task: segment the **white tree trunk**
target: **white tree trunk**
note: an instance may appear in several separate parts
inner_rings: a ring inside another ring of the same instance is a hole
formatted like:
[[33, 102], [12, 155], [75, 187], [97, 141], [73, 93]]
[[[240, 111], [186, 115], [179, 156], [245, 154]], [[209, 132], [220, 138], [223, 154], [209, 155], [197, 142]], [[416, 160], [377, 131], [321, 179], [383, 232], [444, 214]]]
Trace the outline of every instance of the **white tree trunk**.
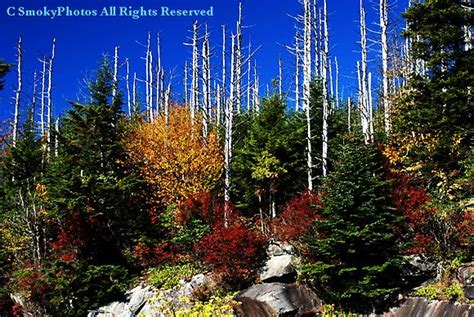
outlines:
[[134, 72], [133, 81], [132, 93], [133, 97], [133, 114], [136, 115], [138, 111], [137, 90], [137, 76], [136, 72]]
[[384, 112], [384, 121], [385, 131], [388, 136], [391, 128], [390, 119], [390, 107], [388, 95], [389, 95], [388, 67], [388, 0], [380, 0], [379, 9], [380, 20], [381, 34], [381, 42], [382, 64], [382, 100]]
[[309, 101], [310, 97], [311, 68], [312, 68], [311, 59], [311, 43], [312, 25], [311, 20], [312, 20], [310, 0], [304, 0], [304, 39], [303, 62], [303, 108], [306, 114], [307, 136], [307, 172], [308, 190], [313, 191], [313, 175], [312, 170], [313, 166], [312, 159], [312, 145], [311, 124], [310, 105]]
[[335, 84], [335, 107], [338, 108], [339, 108], [339, 69], [338, 60], [336, 56], [335, 58], [335, 69], [336, 73]]
[[53, 66], [55, 55], [56, 39], [53, 39], [52, 46], [52, 51], [49, 63], [48, 76], [47, 100], [47, 133], [48, 149], [48, 153], [52, 152], [51, 151], [51, 137], [52, 115], [52, 109], [53, 105], [52, 100], [52, 82]]
[[281, 99], [283, 97], [282, 92], [283, 94], [283, 85], [282, 68], [282, 60], [281, 55], [280, 55], [278, 63], [279, 64], [279, 68], [278, 85], [278, 91]]
[[184, 70], [184, 84], [183, 82], [184, 90], [184, 99], [183, 97], [186, 106], [190, 107], [189, 103], [188, 82], [188, 65], [187, 61], [185, 61]]
[[40, 114], [40, 125], [41, 137], [45, 137], [45, 109], [46, 81], [46, 66], [47, 62], [45, 57], [44, 55], [42, 61], [41, 59], [42, 67], [41, 90], [41, 98], [40, 107], [41, 105]]
[[235, 69], [235, 56], [234, 52], [235, 48], [235, 37], [236, 36], [232, 35], [231, 51], [231, 67], [230, 90], [230, 97], [225, 107], [225, 139], [224, 154], [225, 164], [224, 168], [225, 172], [224, 204], [224, 222], [227, 227], [228, 224], [229, 216], [231, 204], [231, 170], [232, 158], [233, 136], [233, 126], [234, 104], [234, 87], [236, 78]]
[[243, 60], [242, 55], [242, 2], [239, 2], [239, 8], [237, 24], [236, 44], [235, 55], [235, 100], [236, 110], [238, 113], [241, 111], [242, 97], [242, 64]]
[[113, 82], [112, 95], [114, 101], [115, 99], [117, 94], [118, 84], [118, 59], [119, 61], [118, 51], [119, 47], [117, 45], [114, 50], [114, 57], [113, 76]]
[[226, 105], [226, 89], [227, 85], [226, 80], [226, 67], [227, 63], [226, 62], [226, 29], [225, 25], [222, 25], [222, 84], [222, 91], [221, 95], [222, 99], [222, 105]]
[[131, 117], [131, 100], [130, 81], [130, 69], [129, 60], [128, 57], [125, 61], [126, 67], [126, 76], [125, 76], [127, 95], [127, 103], [128, 117]]
[[203, 137], [206, 139], [208, 135], [208, 128], [210, 115], [211, 99], [211, 86], [210, 69], [210, 56], [209, 39], [209, 35], [207, 31], [207, 25], [206, 27], [206, 31], [203, 43], [202, 50], [202, 85], [203, 89], [202, 92], [203, 96], [202, 109], [203, 131]]
[[361, 53], [362, 57], [361, 68], [361, 106], [362, 126], [364, 138], [366, 144], [371, 142], [370, 132], [369, 125], [370, 118], [369, 101], [368, 91], [367, 64], [367, 46], [366, 27], [366, 23], [365, 10], [363, 6], [363, 0], [360, 0], [360, 24], [361, 46]]
[[347, 104], [348, 110], [347, 108], [348, 114], [348, 132], [351, 132], [351, 100], [349, 96], [348, 99]]
[[325, 176], [327, 175], [328, 143], [328, 128], [329, 104], [327, 88], [328, 83], [327, 79], [328, 69], [329, 39], [328, 24], [327, 2], [328, 1], [324, 0], [324, 7], [323, 14], [322, 18], [324, 27], [324, 46], [322, 56], [322, 73], [323, 95], [323, 116], [322, 139], [322, 175]]
[[249, 43], [248, 52], [247, 69], [247, 111], [250, 111], [251, 109], [251, 90], [252, 86], [251, 79], [251, 57], [250, 59], [251, 53], [251, 43]]
[[198, 23], [196, 20], [193, 25], [193, 36], [192, 45], [193, 49], [192, 64], [192, 74], [191, 97], [191, 117], [194, 122], [196, 116], [196, 112], [198, 108], [199, 96], [199, 68], [198, 70], [199, 65], [198, 54], [199, 56], [198, 49]]
[[300, 54], [299, 33], [295, 34], [295, 57], [296, 59], [295, 64], [295, 110], [297, 113], [300, 109]]
[[12, 145], [15, 147], [17, 142], [19, 126], [19, 117], [20, 105], [22, 89], [22, 62], [23, 58], [22, 41], [21, 35], [18, 40], [17, 47], [17, 88], [15, 92], [14, 118], [13, 127]]
[[259, 112], [260, 110], [259, 90], [259, 79], [257, 71], [257, 64], [255, 61], [254, 66], [254, 78], [253, 97], [253, 108], [255, 112]]

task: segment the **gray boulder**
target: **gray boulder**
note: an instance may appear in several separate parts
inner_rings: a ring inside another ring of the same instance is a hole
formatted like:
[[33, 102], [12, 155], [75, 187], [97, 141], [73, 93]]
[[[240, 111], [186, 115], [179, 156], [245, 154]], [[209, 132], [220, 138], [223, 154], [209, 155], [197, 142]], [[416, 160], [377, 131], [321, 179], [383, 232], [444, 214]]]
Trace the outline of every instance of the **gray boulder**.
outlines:
[[243, 291], [237, 295], [236, 300], [242, 303], [240, 309], [243, 316], [267, 317], [280, 316], [304, 316], [304, 315], [317, 312], [321, 304], [321, 302], [314, 292], [302, 285], [296, 284], [272, 283], [265, 283], [255, 285]]
[[300, 263], [300, 259], [295, 249], [291, 245], [286, 243], [272, 242], [267, 249], [267, 256], [268, 258], [264, 266], [260, 272], [260, 280], [263, 282], [277, 282], [292, 283], [296, 281], [297, 273], [295, 265]]

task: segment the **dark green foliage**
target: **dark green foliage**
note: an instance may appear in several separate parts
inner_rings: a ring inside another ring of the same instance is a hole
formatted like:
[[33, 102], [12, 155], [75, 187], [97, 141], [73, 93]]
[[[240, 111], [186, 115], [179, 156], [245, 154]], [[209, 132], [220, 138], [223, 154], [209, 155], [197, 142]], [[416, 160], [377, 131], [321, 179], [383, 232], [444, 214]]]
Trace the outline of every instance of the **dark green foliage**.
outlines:
[[[98, 71], [96, 80], [90, 84], [91, 102], [88, 106], [72, 102], [73, 107], [63, 121], [60, 133], [60, 140], [59, 157], [53, 159], [47, 173], [47, 187], [52, 203], [52, 211], [63, 217], [68, 215], [64, 211], [79, 211], [86, 217], [91, 217], [95, 219], [96, 230], [101, 233], [102, 242], [95, 241], [103, 246], [108, 245], [105, 249], [109, 252], [117, 251], [130, 244], [132, 239], [137, 237], [143, 223], [145, 215], [143, 204], [144, 199], [142, 182], [135, 176], [132, 169], [126, 164], [127, 156], [122, 142], [125, 132], [125, 125], [121, 109], [122, 103], [119, 93], [112, 101], [112, 74], [106, 58]], [[97, 250], [96, 256], [107, 262], [116, 257], [101, 250]]]
[[2, 80], [10, 70], [11, 65], [7, 64], [4, 63], [3, 60], [0, 59], [0, 89], [1, 91], [4, 87], [4, 81]]
[[[409, 82], [408, 89], [401, 99], [395, 112], [393, 135], [411, 135], [415, 137], [428, 138], [431, 146], [423, 146], [409, 153], [406, 162], [412, 165], [420, 164], [423, 178], [433, 190], [443, 180], [445, 188], [451, 186], [456, 179], [466, 172], [466, 167], [462, 163], [472, 159], [470, 147], [474, 129], [472, 116], [474, 108], [471, 89], [474, 78], [474, 49], [465, 50], [464, 27], [473, 28], [474, 11], [466, 9], [461, 1], [443, 0], [432, 0], [415, 4], [403, 14], [408, 22], [408, 28], [403, 35], [413, 40], [411, 58], [426, 62], [426, 76], [413, 75]], [[446, 175], [440, 178], [440, 174]]]
[[313, 230], [316, 233], [307, 239], [312, 261], [303, 270], [303, 279], [312, 280], [314, 286], [326, 300], [359, 311], [368, 311], [375, 307], [380, 308], [384, 301], [398, 290], [397, 286], [400, 261], [397, 248], [395, 230], [400, 220], [391, 204], [389, 194], [389, 183], [385, 180], [379, 153], [371, 146], [362, 145], [361, 141], [352, 139], [339, 146], [338, 159], [335, 169], [323, 182], [323, 206], [320, 212], [321, 219], [315, 221]]
[[[251, 213], [255, 213], [259, 206], [266, 210], [273, 201], [279, 206], [290, 197], [292, 191], [300, 191], [305, 184], [300, 180], [304, 178], [304, 127], [300, 125], [300, 121], [285, 113], [286, 105], [277, 95], [263, 101], [261, 112], [253, 114], [248, 118], [237, 119], [236, 128], [236, 144], [234, 152], [233, 171], [233, 184], [236, 206]], [[260, 196], [261, 204], [258, 197]]]

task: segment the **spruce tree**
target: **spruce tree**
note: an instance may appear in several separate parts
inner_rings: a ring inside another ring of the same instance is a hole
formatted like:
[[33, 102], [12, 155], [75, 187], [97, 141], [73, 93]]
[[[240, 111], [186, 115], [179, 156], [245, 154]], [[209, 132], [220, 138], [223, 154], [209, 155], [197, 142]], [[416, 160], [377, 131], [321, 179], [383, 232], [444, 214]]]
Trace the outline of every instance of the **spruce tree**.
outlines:
[[423, 72], [419, 70], [412, 73], [407, 86], [402, 92], [394, 110], [393, 134], [392, 141], [396, 148], [403, 148], [401, 167], [411, 171], [425, 181], [431, 189], [442, 188], [449, 191], [457, 186], [454, 182], [466, 172], [470, 155], [470, 144], [472, 140], [474, 128], [472, 115], [474, 110], [472, 98], [472, 84], [474, 80], [474, 50], [468, 47], [473, 43], [466, 43], [465, 29], [472, 29], [474, 12], [467, 2], [447, 0], [428, 0], [413, 5], [404, 14], [408, 27], [404, 34], [412, 43], [410, 54], [413, 63], [425, 65]]
[[324, 205], [320, 212], [321, 219], [314, 223], [314, 234], [307, 238], [312, 261], [304, 267], [302, 276], [314, 282], [314, 286], [325, 299], [344, 308], [363, 312], [370, 311], [373, 307], [380, 308], [385, 300], [396, 293], [400, 261], [396, 244], [396, 236], [394, 229], [400, 220], [391, 204], [389, 194], [389, 184], [385, 179], [380, 156], [376, 149], [369, 145], [364, 145], [362, 141], [353, 139], [339, 145], [337, 163], [334, 170], [324, 181], [322, 188]]

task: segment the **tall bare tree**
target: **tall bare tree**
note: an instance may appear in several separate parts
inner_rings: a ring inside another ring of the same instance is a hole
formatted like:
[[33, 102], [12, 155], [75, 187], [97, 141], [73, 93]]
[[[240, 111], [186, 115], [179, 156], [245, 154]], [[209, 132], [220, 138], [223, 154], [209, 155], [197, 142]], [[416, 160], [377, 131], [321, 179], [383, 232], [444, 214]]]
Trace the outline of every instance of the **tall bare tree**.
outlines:
[[22, 39], [21, 35], [18, 40], [17, 47], [17, 87], [15, 91], [14, 106], [14, 118], [13, 127], [12, 144], [14, 148], [17, 142], [19, 126], [19, 118], [20, 106], [22, 90], [22, 64], [23, 58]]

